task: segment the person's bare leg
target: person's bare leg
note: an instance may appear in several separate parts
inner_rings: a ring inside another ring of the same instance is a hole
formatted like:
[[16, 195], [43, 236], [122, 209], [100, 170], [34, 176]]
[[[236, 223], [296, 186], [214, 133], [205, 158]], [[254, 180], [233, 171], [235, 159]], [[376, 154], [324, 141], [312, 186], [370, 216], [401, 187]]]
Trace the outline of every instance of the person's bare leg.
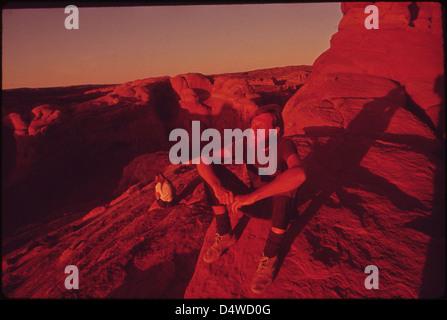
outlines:
[[236, 238], [231, 232], [231, 224], [228, 212], [225, 206], [221, 205], [222, 206], [213, 206], [212, 208], [215, 215], [216, 223], [216, 240], [212, 246], [208, 249], [204, 256], [204, 262], [211, 263], [219, 259], [222, 254], [229, 248], [236, 243]]
[[285, 233], [290, 220], [289, 209], [291, 198], [284, 196], [277, 196], [273, 198], [272, 226], [269, 232], [263, 252], [255, 275], [252, 284], [252, 291], [256, 293], [261, 293], [272, 283], [274, 276], [276, 270], [279, 250]]

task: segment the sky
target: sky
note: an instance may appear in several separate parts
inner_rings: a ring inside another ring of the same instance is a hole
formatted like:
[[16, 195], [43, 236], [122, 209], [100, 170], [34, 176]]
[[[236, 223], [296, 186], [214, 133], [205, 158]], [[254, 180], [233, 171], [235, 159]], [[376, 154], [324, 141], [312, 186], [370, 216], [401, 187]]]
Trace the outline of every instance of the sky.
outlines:
[[302, 3], [223, 5], [152, 6], [129, 7], [79, 7], [79, 29], [66, 29], [64, 23], [69, 14], [64, 12], [64, 8], [2, 9], [2, 89], [27, 87], [36, 88], [89, 84], [116, 84], [139, 79], [162, 76], [174, 76], [180, 74], [194, 72], [205, 74], [217, 74], [295, 65], [312, 65], [316, 58], [330, 47], [330, 37], [336, 32], [342, 15], [339, 3]]

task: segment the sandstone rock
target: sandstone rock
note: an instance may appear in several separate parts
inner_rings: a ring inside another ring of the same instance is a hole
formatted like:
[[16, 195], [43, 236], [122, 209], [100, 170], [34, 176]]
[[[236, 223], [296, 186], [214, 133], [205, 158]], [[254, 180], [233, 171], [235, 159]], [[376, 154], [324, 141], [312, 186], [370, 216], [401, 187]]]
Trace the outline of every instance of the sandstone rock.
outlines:
[[[242, 73], [206, 76], [192, 73], [179, 75], [170, 79], [172, 87], [179, 97], [179, 105], [183, 109], [179, 118], [191, 120], [201, 120], [208, 126], [222, 130], [226, 128], [246, 128], [249, 124], [249, 120], [260, 105], [272, 103], [277, 103], [282, 107], [287, 100], [307, 79], [310, 69], [305, 67], [286, 67], [263, 70], [258, 70]], [[188, 128], [188, 121], [184, 121], [179, 123], [181, 127]], [[271, 79], [266, 81], [259, 79]]]
[[[242, 230], [240, 240], [216, 262], [210, 265], [203, 262], [203, 255], [214, 240], [215, 228], [214, 221], [208, 230], [195, 272], [185, 293], [185, 299], [220, 299], [259, 298], [282, 299], [375, 298], [402, 298], [435, 297], [443, 292], [433, 279], [442, 277], [443, 259], [437, 256], [442, 250], [442, 228], [428, 222], [433, 216], [442, 224], [442, 211], [433, 211], [433, 199], [439, 197], [440, 189], [432, 189], [436, 174], [442, 173], [442, 162], [427, 151], [409, 150], [404, 143], [388, 143], [354, 135], [332, 134], [320, 134], [293, 137], [300, 154], [306, 163], [308, 179], [298, 190], [297, 205], [298, 212], [287, 231], [280, 255], [280, 267], [272, 286], [261, 295], [252, 294], [250, 286], [272, 222], [263, 218], [254, 218], [238, 220], [232, 217], [233, 228]], [[364, 286], [366, 265], [376, 264], [380, 271], [380, 290], [366, 290]], [[426, 254], [428, 248], [435, 249], [437, 254]], [[426, 274], [434, 271], [436, 276]]]
[[33, 114], [33, 118], [28, 128], [29, 135], [33, 136], [44, 133], [47, 130], [48, 126], [56, 123], [60, 123], [62, 120], [62, 114], [60, 110], [55, 109], [55, 106], [47, 105], [41, 105], [43, 106], [38, 106], [32, 109], [31, 112]]
[[123, 173], [116, 193], [121, 194], [131, 186], [140, 182], [147, 183], [154, 180], [155, 174], [158, 172], [163, 172], [171, 163], [169, 157], [168, 152], [162, 151], [157, 152], [143, 155], [137, 157], [133, 160], [123, 169]]
[[197, 73], [189, 73], [187, 74], [178, 75], [170, 79], [173, 89], [181, 96], [182, 90], [187, 88], [194, 89], [200, 89], [209, 92], [212, 86], [211, 81], [205, 76], [201, 74]]
[[333, 35], [331, 42], [331, 48], [321, 55], [315, 62], [313, 66], [313, 74], [348, 73], [354, 73], [385, 77], [397, 82], [403, 87], [416, 105], [424, 111], [435, 127], [443, 128], [443, 117], [439, 117], [439, 113], [428, 115], [427, 110], [433, 106], [442, 104], [443, 95], [435, 90], [434, 85], [438, 78], [443, 78], [444, 72], [442, 26], [440, 22], [441, 8], [439, 3], [380, 2], [375, 4], [379, 10], [379, 30], [366, 30], [363, 25], [365, 15], [364, 11], [365, 3], [342, 4], [343, 17], [339, 25], [339, 32]]
[[106, 207], [104, 206], [99, 206], [90, 211], [87, 215], [82, 218], [83, 221], [94, 217], [106, 211]]
[[[85, 216], [54, 230], [48, 225], [47, 232], [38, 234], [21, 248], [3, 256], [3, 291], [7, 297], [38, 298], [182, 298], [188, 281], [192, 274], [203, 239], [212, 217], [208, 208], [203, 207], [203, 197], [189, 204], [179, 204], [168, 210], [157, 210], [148, 215], [147, 210], [154, 199], [154, 183], [150, 183], [138, 193], [130, 192], [121, 202], [109, 207], [100, 206]], [[185, 187], [184, 197], [195, 191], [197, 184], [194, 179], [199, 175], [193, 166], [170, 166], [164, 173], [170, 179], [175, 181], [179, 187]], [[66, 276], [64, 270], [66, 265], [76, 265], [80, 273], [80, 290], [66, 290], [63, 284]], [[46, 229], [44, 224], [41, 230]]]
[[[420, 11], [425, 22], [418, 24], [414, 6], [420, 8], [418, 3], [375, 3], [381, 12], [380, 29], [368, 31], [362, 28], [365, 3], [344, 3], [342, 7], [344, 15], [339, 27], [339, 32], [332, 37], [331, 47], [314, 62], [313, 71], [305, 85], [288, 101], [283, 111], [287, 136], [292, 135], [306, 164], [308, 180], [301, 188], [298, 198], [298, 209], [302, 214], [296, 221], [297, 228], [290, 239], [291, 249], [285, 259], [275, 284], [265, 297], [286, 297], [285, 289], [290, 290], [293, 297], [354, 297], [406, 298], [437, 297], [444, 291], [444, 208], [441, 195], [445, 192], [443, 147], [445, 134], [440, 116], [444, 111], [443, 92], [442, 41], [439, 31], [426, 27], [431, 15], [434, 21], [440, 10], [438, 4], [424, 4]], [[364, 290], [362, 277], [356, 270], [363, 270], [368, 263], [376, 265], [387, 274], [378, 292]], [[301, 274], [299, 282], [289, 272], [297, 260], [300, 267], [294, 274]]]
[[18, 224], [31, 222], [41, 216], [73, 203], [85, 203], [99, 197], [109, 197], [112, 191], [117, 187], [124, 165], [137, 156], [148, 152], [166, 149], [168, 145], [166, 128], [154, 101], [154, 90], [162, 97], [166, 93], [168, 81], [153, 81], [143, 84], [152, 100], [147, 104], [144, 97], [138, 103], [136, 96], [143, 97], [135, 92], [133, 97], [122, 97], [118, 104], [109, 107], [109, 94], [85, 103], [57, 106], [46, 104], [33, 108], [30, 113], [13, 113], [7, 116], [13, 120], [4, 119], [16, 132], [14, 139], [10, 144], [13, 149], [7, 151], [14, 154], [8, 178], [4, 183], [5, 210], [11, 213], [6, 216], [7, 233], [13, 232]]
[[[141, 79], [124, 83], [108, 89], [106, 95], [95, 100], [95, 102], [103, 103], [104, 102], [109, 106], [120, 104], [130, 104], [140, 106], [144, 106], [153, 103], [157, 91], [162, 91], [161, 94], [166, 90], [166, 86], [169, 82], [169, 77], [154, 77], [156, 78]], [[104, 89], [99, 89], [100, 92], [104, 92]]]
[[[415, 115], [406, 109], [408, 101], [404, 90], [388, 79], [379, 77], [354, 74], [336, 73], [338, 74], [323, 74], [317, 78], [313, 78], [293, 97], [287, 103], [283, 111], [283, 116], [287, 120], [285, 124], [285, 135], [304, 134], [307, 127], [318, 126], [327, 126], [343, 128], [347, 128], [360, 112], [371, 115], [377, 114], [379, 121], [385, 120], [387, 127], [381, 128], [380, 134], [395, 133], [417, 135], [429, 139], [435, 139], [435, 134], [428, 125], [424, 123]], [[357, 130], [363, 134], [371, 134], [377, 123], [369, 123], [365, 120]], [[392, 115], [388, 121], [389, 115], [384, 111], [388, 110]], [[351, 125], [350, 131], [354, 130]]]
[[27, 134], [28, 127], [27, 125], [18, 113], [11, 113], [4, 117], [3, 118], [2, 125], [10, 127], [14, 130], [14, 134], [18, 136], [23, 136]]

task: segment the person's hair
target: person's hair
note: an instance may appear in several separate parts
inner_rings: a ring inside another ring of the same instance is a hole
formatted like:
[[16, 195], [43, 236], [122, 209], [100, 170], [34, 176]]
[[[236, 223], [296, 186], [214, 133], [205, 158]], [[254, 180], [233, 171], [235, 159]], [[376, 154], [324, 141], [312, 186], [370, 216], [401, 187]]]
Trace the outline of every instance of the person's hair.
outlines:
[[284, 123], [280, 107], [278, 105], [274, 104], [269, 104], [258, 108], [252, 117], [250, 121], [250, 124], [253, 119], [259, 115], [266, 113], [271, 114], [271, 115], [273, 119], [272, 123], [273, 127], [279, 127], [279, 132], [277, 136], [282, 137], [284, 133]]

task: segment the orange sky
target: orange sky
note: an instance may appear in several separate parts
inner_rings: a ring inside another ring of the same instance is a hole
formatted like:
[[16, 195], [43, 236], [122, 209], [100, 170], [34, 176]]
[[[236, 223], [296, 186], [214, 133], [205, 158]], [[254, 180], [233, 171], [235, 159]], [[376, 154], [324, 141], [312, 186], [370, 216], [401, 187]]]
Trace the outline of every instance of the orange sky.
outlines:
[[342, 15], [339, 3], [296, 3], [284, 4], [211, 5], [79, 8], [79, 30], [66, 30], [63, 23], [68, 14], [64, 14], [64, 8], [25, 9], [3, 9], [2, 60], [2, 73], [3, 89], [25, 87], [47, 87], [86, 84], [113, 84], [144, 78], [193, 72], [212, 74], [247, 71], [251, 70], [292, 65], [312, 65], [315, 59], [328, 48], [331, 36], [335, 33]]

